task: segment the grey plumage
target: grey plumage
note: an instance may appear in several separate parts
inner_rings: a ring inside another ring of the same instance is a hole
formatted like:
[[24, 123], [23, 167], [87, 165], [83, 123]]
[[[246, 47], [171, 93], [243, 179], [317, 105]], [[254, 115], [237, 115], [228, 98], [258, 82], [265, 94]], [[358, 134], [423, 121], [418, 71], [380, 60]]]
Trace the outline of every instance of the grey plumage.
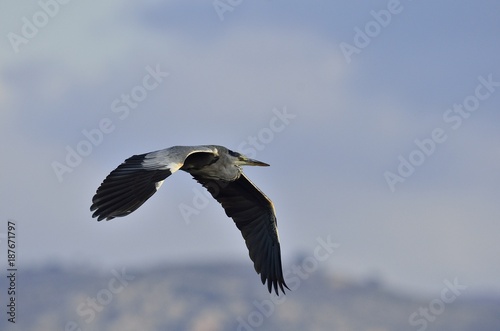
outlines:
[[284, 293], [284, 288], [288, 288], [283, 277], [279, 239], [274, 206], [270, 199], [251, 182], [242, 172], [241, 165], [269, 166], [268, 164], [255, 160], [221, 146], [213, 145], [204, 146], [176, 146], [153, 152], [130, 157], [109, 174], [97, 190], [92, 200], [91, 211], [95, 211], [91, 217], [97, 217], [98, 221], [125, 216], [136, 210], [159, 189], [165, 179], [177, 170], [182, 170], [191, 174], [223, 207], [228, 217], [232, 218], [244, 238], [256, 271], [260, 275], [263, 284], [267, 283], [269, 293], [273, 289], [278, 295], [278, 287]]

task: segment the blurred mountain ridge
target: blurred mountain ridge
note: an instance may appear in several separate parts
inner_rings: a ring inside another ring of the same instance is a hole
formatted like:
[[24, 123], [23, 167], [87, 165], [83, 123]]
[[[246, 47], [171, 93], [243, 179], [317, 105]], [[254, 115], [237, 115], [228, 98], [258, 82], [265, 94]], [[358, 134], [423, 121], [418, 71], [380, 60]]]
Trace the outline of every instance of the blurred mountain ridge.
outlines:
[[[188, 264], [172, 264], [156, 267], [101, 269], [81, 265], [73, 267], [52, 265], [18, 271], [16, 277], [16, 324], [7, 321], [7, 277], [3, 272], [0, 284], [3, 315], [0, 321], [0, 330], [74, 331], [99, 330], [206, 330], [353, 330], [390, 331], [413, 330], [500, 331], [500, 297], [495, 295], [471, 295], [451, 288], [444, 297], [439, 292], [433, 297], [415, 297], [390, 290], [378, 279], [359, 281], [329, 273], [321, 269], [301, 274], [290, 274], [288, 279], [296, 278], [288, 284], [292, 290], [284, 296], [270, 295], [265, 287], [260, 284], [259, 278], [248, 264], [227, 263]], [[453, 297], [454, 290], [459, 294]]]

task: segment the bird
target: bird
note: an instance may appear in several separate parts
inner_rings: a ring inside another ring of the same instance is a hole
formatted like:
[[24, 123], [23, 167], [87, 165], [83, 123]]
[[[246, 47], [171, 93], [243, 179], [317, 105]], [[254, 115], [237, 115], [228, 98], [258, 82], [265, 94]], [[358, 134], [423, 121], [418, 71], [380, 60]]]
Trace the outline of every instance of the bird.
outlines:
[[269, 164], [253, 159], [220, 145], [202, 145], [200, 146], [175, 146], [143, 154], [134, 155], [124, 161], [106, 177], [96, 191], [90, 208], [93, 217], [100, 221], [126, 216], [136, 210], [161, 187], [165, 179], [178, 170], [186, 171], [209, 192], [222, 206], [227, 216], [231, 218], [243, 236], [256, 272], [260, 275], [262, 284], [267, 286], [269, 293], [280, 294], [278, 288], [285, 294], [285, 288], [290, 290], [284, 279], [281, 258], [281, 250], [274, 204], [264, 193], [249, 180], [242, 170], [241, 166], [269, 166]]

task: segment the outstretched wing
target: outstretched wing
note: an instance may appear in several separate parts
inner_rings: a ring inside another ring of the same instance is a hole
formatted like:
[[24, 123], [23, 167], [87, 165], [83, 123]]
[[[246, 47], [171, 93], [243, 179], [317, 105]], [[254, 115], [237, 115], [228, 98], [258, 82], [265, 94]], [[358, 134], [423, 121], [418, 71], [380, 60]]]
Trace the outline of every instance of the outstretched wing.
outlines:
[[274, 208], [272, 203], [243, 173], [236, 181], [226, 181], [204, 178], [198, 175], [192, 175], [195, 179], [204, 186], [223, 207], [228, 217], [231, 217], [242, 234], [247, 246], [251, 260], [254, 262], [254, 267], [257, 273], [261, 275], [261, 279], [263, 284], [267, 281], [268, 290], [271, 292], [273, 287], [277, 295], [278, 293], [278, 286], [284, 294], [284, 287], [288, 289], [283, 277], [279, 239]]
[[134, 155], [126, 160], [108, 175], [97, 190], [92, 200], [92, 204], [89, 210], [94, 211], [92, 217], [97, 217], [99, 222], [104, 219], [110, 220], [116, 217], [126, 216], [138, 208], [157, 191], [165, 179], [183, 166], [184, 162], [189, 155], [199, 152], [208, 153], [214, 153], [214, 150], [205, 146], [176, 146], [166, 149], [139, 155]]

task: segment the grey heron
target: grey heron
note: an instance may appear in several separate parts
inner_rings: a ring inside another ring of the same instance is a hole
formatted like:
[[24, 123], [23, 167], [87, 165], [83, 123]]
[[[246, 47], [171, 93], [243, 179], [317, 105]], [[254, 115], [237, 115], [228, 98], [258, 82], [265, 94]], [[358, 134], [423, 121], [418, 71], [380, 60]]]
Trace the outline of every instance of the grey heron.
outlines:
[[279, 237], [274, 207], [272, 201], [243, 174], [241, 166], [270, 166], [263, 162], [255, 160], [221, 146], [215, 145], [206, 145], [202, 146], [176, 146], [128, 158], [106, 177], [94, 195], [90, 209], [98, 221], [107, 220], [128, 215], [137, 209], [159, 189], [165, 179], [177, 170], [182, 170], [191, 174], [194, 179], [207, 189], [210, 193], [223, 207], [227, 216], [232, 218], [243, 236], [256, 272], [261, 275], [262, 284], [266, 283], [270, 294], [273, 290], [279, 295], [278, 286], [284, 294], [287, 286], [284, 280], [282, 269]]

